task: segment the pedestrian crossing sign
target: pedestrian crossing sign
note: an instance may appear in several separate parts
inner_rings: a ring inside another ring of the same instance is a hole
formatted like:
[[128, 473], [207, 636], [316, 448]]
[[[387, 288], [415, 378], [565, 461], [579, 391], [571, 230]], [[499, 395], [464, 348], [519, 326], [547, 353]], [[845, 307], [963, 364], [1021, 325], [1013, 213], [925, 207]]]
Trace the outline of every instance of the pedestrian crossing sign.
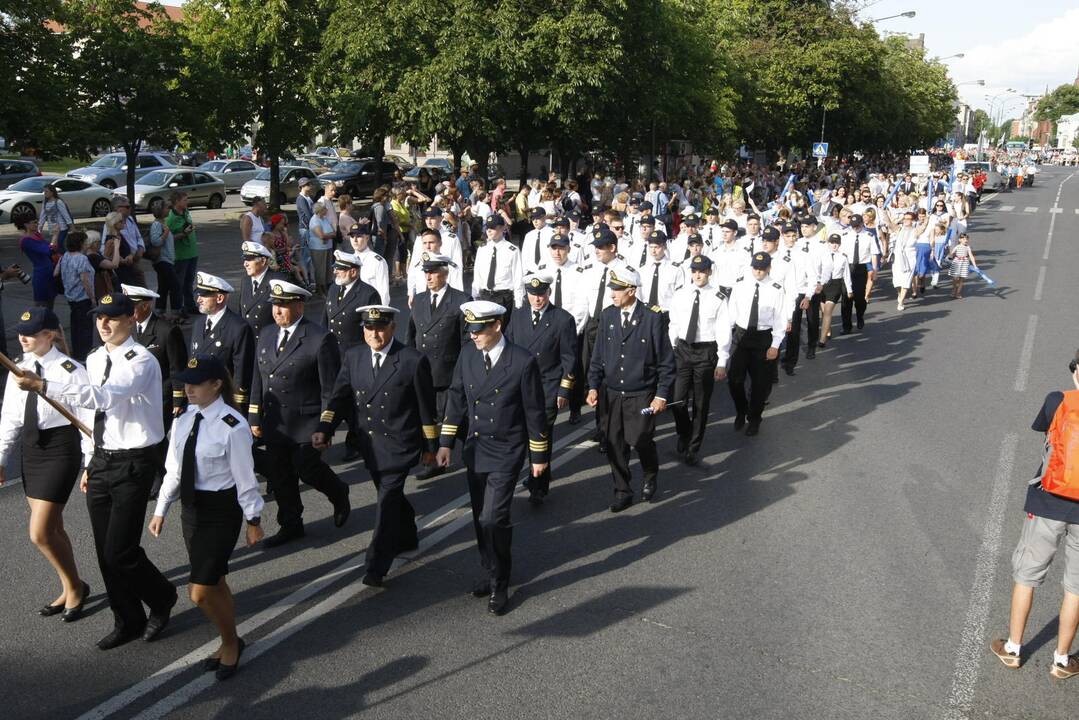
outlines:
[[812, 155], [817, 158], [824, 158], [828, 156], [828, 148], [829, 144], [826, 142], [813, 143]]

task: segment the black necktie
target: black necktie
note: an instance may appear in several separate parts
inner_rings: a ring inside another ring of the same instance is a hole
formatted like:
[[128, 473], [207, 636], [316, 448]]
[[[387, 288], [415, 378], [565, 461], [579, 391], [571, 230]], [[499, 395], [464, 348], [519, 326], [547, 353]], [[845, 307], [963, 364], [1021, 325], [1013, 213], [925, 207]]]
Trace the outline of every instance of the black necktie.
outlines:
[[[38, 392], [30, 391], [26, 399], [23, 422], [23, 439], [24, 443], [32, 445], [37, 444], [40, 436], [38, 422], [39, 424], [38, 405]], [[42, 368], [40, 362], [35, 361], [34, 366], [34, 372], [40, 377], [42, 377]]]
[[492, 362], [489, 353], [484, 352], [484, 359], [485, 370], [488, 374], [492, 367]]
[[647, 259], [647, 252], [648, 246], [646, 242], [642, 249], [640, 261], [638, 264], [639, 267], [643, 267], [646, 263]]
[[373, 364], [372, 377], [377, 379], [381, 366], [381, 353], [373, 353]]
[[[93, 433], [95, 447], [103, 447], [106, 415], [104, 411], [97, 411], [95, 415]], [[106, 362], [100, 386], [104, 386], [108, 380], [111, 372], [112, 364], [111, 357], [106, 353]]]
[[687, 327], [686, 340], [687, 343], [695, 343], [698, 331], [700, 303], [700, 289], [695, 290], [695, 297]]
[[856, 233], [855, 236], [853, 255], [851, 262], [853, 264], [858, 264], [860, 256], [859, 251], [859, 237], [860, 233]]
[[759, 313], [759, 283], [756, 283], [755, 288], [746, 329], [749, 330], [756, 330], [757, 328]]
[[494, 290], [497, 258], [497, 248], [492, 245], [492, 250], [488, 272], [487, 279], [487, 288], [490, 292]]
[[540, 231], [536, 231], [537, 233], [535, 245], [534, 258], [534, 264], [537, 265], [540, 263], [541, 251], [540, 245], [541, 243], [541, 235]]
[[282, 334], [281, 340], [280, 340], [276, 351], [278, 355], [282, 352], [286, 345], [289, 339], [289, 330], [284, 330]]
[[651, 286], [649, 293], [648, 304], [654, 306], [658, 305], [658, 292], [660, 277], [659, 279], [660, 269], [660, 263], [656, 262], [655, 266]]
[[630, 315], [628, 311], [622, 312], [623, 319], [622, 326], [623, 330], [628, 329], [629, 325], [629, 319]]
[[785, 260], [789, 260], [788, 261], [791, 259], [791, 253], [790, 249], [788, 249], [785, 256]]
[[252, 296], [257, 295], [259, 285], [258, 281], [253, 279], [252, 282]]
[[189, 504], [194, 501], [195, 495], [196, 463], [196, 451], [199, 427], [204, 416], [200, 413], [196, 413], [193, 425], [185, 444], [182, 457], [180, 480], [180, 497], [182, 502]]
[[430, 309], [432, 316], [437, 308], [437, 300], [438, 296], [433, 292], [430, 297], [431, 300], [430, 305]]
[[208, 339], [211, 334], [213, 326], [211, 319], [207, 318], [205, 330], [205, 335]]
[[532, 323], [534, 328], [537, 326], [540, 320], [540, 312], [534, 309], [533, 314], [533, 319]]
[[554, 297], [554, 304], [558, 307], [562, 307], [561, 269], [558, 269], [556, 273], [556, 277]]
[[346, 289], [346, 285], [338, 286], [337, 301], [340, 303], [345, 293]]
[[593, 317], [598, 318], [602, 311], [603, 307], [604, 288], [606, 284], [607, 268], [605, 267], [602, 274], [599, 286], [594, 310]]

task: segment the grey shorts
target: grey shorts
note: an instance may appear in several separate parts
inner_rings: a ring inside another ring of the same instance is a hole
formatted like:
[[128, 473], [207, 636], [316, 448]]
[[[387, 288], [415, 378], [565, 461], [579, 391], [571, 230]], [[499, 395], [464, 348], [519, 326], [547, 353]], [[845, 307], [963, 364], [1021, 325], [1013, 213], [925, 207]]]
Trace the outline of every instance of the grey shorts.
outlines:
[[1020, 539], [1012, 557], [1013, 579], [1015, 583], [1029, 587], [1040, 587], [1043, 582], [1063, 540], [1063, 554], [1064, 570], [1062, 584], [1066, 591], [1079, 595], [1079, 524], [1071, 524], [1036, 516], [1028, 516], [1024, 523]]

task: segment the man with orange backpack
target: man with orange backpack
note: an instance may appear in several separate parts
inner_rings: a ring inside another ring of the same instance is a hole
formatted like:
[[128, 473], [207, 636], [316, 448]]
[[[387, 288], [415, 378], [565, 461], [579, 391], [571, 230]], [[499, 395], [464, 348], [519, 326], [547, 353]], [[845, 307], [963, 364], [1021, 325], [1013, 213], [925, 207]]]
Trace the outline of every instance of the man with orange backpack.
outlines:
[[1079, 623], [1079, 350], [1069, 366], [1076, 390], [1064, 392], [1056, 391], [1048, 394], [1032, 426], [1033, 431], [1045, 432], [1045, 453], [1037, 475], [1030, 483], [1024, 508], [1027, 514], [1020, 539], [1012, 558], [1014, 582], [1011, 601], [1009, 635], [1007, 639], [994, 639], [990, 645], [991, 651], [1009, 668], [1018, 668], [1022, 665], [1021, 643], [1033, 601], [1034, 589], [1043, 583], [1051, 563], [1062, 548], [1064, 567], [1062, 583], [1065, 592], [1059, 615], [1058, 640], [1050, 673], [1053, 678], [1066, 679], [1079, 674], [1079, 657], [1068, 654]]

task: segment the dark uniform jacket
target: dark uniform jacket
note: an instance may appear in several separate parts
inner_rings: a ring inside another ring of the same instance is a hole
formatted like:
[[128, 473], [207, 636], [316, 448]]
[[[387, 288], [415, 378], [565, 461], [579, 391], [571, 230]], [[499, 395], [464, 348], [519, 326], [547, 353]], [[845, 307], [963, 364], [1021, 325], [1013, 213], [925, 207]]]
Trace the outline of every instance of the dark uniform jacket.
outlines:
[[595, 346], [588, 371], [588, 388], [599, 390], [604, 384], [608, 389], [632, 396], [649, 394], [671, 400], [675, 375], [675, 363], [668, 333], [666, 315], [656, 306], [648, 306], [638, 301], [630, 318], [629, 328], [623, 333], [621, 309], [613, 305], [606, 308], [601, 314]]
[[468, 333], [464, 328], [463, 315], [460, 310], [460, 305], [472, 299], [463, 292], [447, 286], [435, 312], [431, 314], [429, 290], [414, 296], [407, 333], [407, 344], [415, 348], [427, 357], [430, 363], [434, 388], [447, 388], [452, 382], [453, 372], [462, 347], [470, 344]]
[[532, 322], [532, 307], [523, 307], [512, 314], [506, 333], [507, 340], [527, 350], [534, 356], [540, 372], [547, 406], [554, 406], [558, 397], [567, 397], [573, 388], [577, 337], [574, 318], [565, 310], [549, 304], [544, 310], [538, 325], [534, 328]]
[[250, 398], [255, 354], [255, 338], [251, 327], [232, 309], [226, 308], [214, 326], [210, 336], [205, 336], [206, 318], [201, 316], [192, 323], [190, 356], [203, 354], [212, 355], [219, 358], [232, 375], [235, 389], [234, 401], [242, 414]]
[[440, 437], [441, 447], [452, 447], [460, 424], [468, 416], [468, 432], [465, 444], [465, 461], [473, 472], [519, 471], [528, 450], [534, 463], [548, 462], [550, 445], [546, 432], [546, 417], [543, 389], [538, 366], [529, 352], [507, 341], [501, 355], [489, 373], [485, 369], [483, 353], [471, 344], [462, 349], [449, 390], [446, 411]]
[[326, 329], [304, 317], [300, 320], [281, 353], [277, 354], [278, 331], [270, 327], [259, 337], [256, 368], [253, 379], [251, 404], [248, 410], [249, 425], [261, 427], [263, 439], [270, 443], [310, 444], [312, 434], [317, 431], [323, 408], [329, 406], [332, 389], [340, 367], [340, 358], [337, 341]]
[[422, 452], [435, 452], [437, 448], [437, 431], [435, 421], [435, 398], [427, 357], [393, 339], [376, 378], [373, 374], [372, 351], [365, 343], [345, 352], [333, 389], [331, 401], [322, 414], [318, 431], [331, 434], [347, 411], [349, 402], [355, 404], [359, 447], [368, 469], [381, 471], [404, 470], [416, 465]]
[[290, 280], [289, 276], [282, 272], [267, 270], [260, 282], [257, 293], [252, 293], [252, 278], [246, 276], [239, 281], [240, 288], [239, 295], [239, 315], [251, 326], [256, 341], [263, 327], [275, 324], [272, 315], [272, 305], [269, 301], [271, 290], [270, 280]]
[[186, 398], [183, 383], [173, 380], [172, 376], [186, 368], [188, 357], [187, 347], [180, 328], [152, 312], [146, 322], [146, 329], [143, 333], [135, 332], [135, 341], [146, 347], [158, 362], [161, 369], [163, 397], [163, 409], [166, 430], [170, 427], [173, 407], [186, 407]]
[[339, 301], [337, 285], [327, 289], [322, 321], [322, 325], [335, 335], [342, 352], [364, 343], [363, 329], [357, 308], [369, 305], [383, 305], [377, 289], [358, 279]]

